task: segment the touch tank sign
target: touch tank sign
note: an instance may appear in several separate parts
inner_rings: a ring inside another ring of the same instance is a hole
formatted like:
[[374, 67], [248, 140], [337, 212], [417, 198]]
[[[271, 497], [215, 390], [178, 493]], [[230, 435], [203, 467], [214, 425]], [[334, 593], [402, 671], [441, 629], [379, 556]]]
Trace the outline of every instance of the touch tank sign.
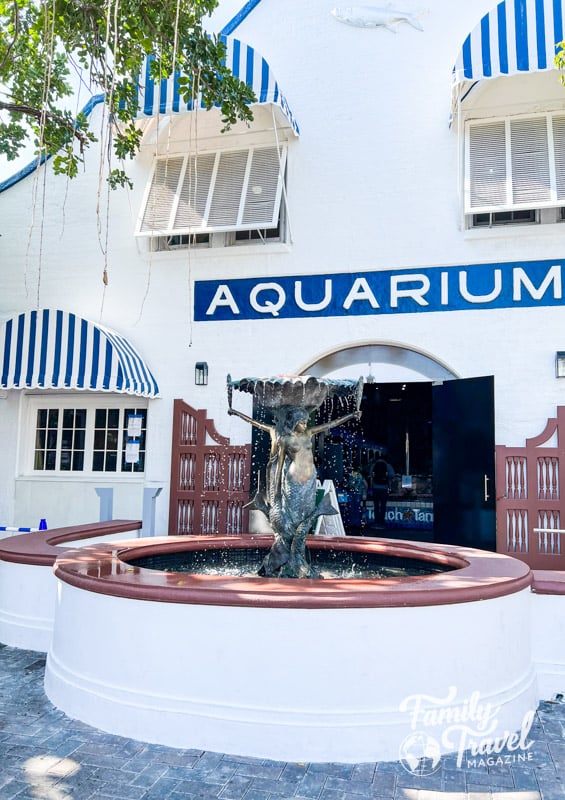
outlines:
[[257, 319], [383, 315], [478, 309], [492, 309], [563, 305], [563, 276], [565, 260], [546, 260], [400, 270], [393, 270], [270, 278], [197, 281], [195, 285], [195, 321], [221, 321]]

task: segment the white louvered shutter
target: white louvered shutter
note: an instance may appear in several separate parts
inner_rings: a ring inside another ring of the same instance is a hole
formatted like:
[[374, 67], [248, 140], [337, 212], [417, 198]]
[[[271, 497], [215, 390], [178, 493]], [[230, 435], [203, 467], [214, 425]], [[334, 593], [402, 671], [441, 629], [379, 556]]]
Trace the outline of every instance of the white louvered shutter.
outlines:
[[551, 198], [550, 173], [547, 128], [546, 116], [527, 119], [510, 120], [510, 138], [512, 173], [512, 204], [531, 207], [548, 202]]
[[489, 210], [504, 206], [508, 204], [505, 134], [505, 125], [504, 121], [494, 123], [469, 126], [468, 132], [468, 170], [467, 211], [475, 211], [479, 209]]
[[282, 184], [280, 175], [284, 170], [284, 152], [280, 157], [276, 147], [259, 149], [254, 151], [244, 203], [241, 221], [243, 225], [261, 228], [265, 227], [276, 226], [279, 213]]
[[278, 223], [286, 155], [286, 147], [255, 147], [239, 150], [157, 160], [146, 197], [146, 202], [137, 234], [149, 236], [221, 231], [252, 230], [258, 228], [275, 228]]
[[246, 150], [238, 151], [219, 154], [219, 160], [216, 177], [213, 189], [213, 195], [208, 218], [208, 227], [217, 230], [233, 229], [237, 224], [241, 199], [250, 152]]
[[553, 129], [553, 140], [556, 182], [556, 197], [558, 201], [565, 201], [565, 116], [555, 116], [552, 121]]
[[216, 157], [214, 153], [192, 157], [188, 157], [182, 183], [180, 189], [178, 206], [173, 225], [174, 232], [187, 232], [204, 227], [204, 223], [208, 198]]
[[140, 226], [140, 232], [150, 234], [156, 231], [167, 231], [170, 227], [170, 220], [177, 193], [179, 181], [184, 164], [184, 157], [158, 160], [155, 165]]

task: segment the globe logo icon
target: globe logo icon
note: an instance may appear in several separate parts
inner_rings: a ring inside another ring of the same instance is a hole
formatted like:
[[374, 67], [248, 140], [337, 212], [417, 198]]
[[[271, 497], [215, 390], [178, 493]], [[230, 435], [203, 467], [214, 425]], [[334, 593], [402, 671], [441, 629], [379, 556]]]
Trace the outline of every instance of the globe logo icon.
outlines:
[[412, 774], [422, 776], [433, 774], [440, 767], [441, 756], [441, 752], [439, 744], [435, 739], [424, 732], [416, 732], [406, 737], [402, 743], [399, 750], [400, 761], [405, 769]]

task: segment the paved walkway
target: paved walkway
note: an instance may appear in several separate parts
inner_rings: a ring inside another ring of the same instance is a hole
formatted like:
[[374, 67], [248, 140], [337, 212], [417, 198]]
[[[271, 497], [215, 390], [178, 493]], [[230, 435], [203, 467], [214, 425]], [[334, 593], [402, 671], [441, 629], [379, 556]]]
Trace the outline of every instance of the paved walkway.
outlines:
[[525, 761], [518, 761], [516, 753], [496, 756], [488, 766], [483, 759], [464, 756], [462, 766], [458, 768], [455, 756], [443, 757], [431, 776], [414, 775], [399, 762], [360, 764], [311, 764], [276, 762], [196, 750], [182, 750], [138, 742], [111, 735], [71, 719], [51, 705], [43, 691], [45, 655], [0, 645], [0, 800], [32, 798], [36, 800], [88, 800], [101, 797], [116, 800], [191, 800], [195, 798], [226, 800], [363, 800], [528, 800], [565, 800], [565, 702], [541, 703], [529, 736], [533, 742]]

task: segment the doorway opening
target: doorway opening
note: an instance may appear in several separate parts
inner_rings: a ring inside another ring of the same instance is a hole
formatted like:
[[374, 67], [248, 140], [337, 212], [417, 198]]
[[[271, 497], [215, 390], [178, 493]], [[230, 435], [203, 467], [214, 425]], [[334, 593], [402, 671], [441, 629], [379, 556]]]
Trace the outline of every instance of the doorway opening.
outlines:
[[433, 541], [433, 483], [432, 382], [375, 383], [364, 384], [361, 419], [320, 436], [316, 446], [319, 478], [332, 480], [337, 489], [338, 498], [346, 532], [351, 535], [385, 535], [391, 538], [411, 538], [420, 541]]
[[[327, 377], [356, 379], [361, 373], [367, 375], [364, 391], [361, 420], [333, 430], [316, 447], [318, 469], [321, 477], [333, 480], [339, 491], [340, 508], [348, 532], [450, 544], [496, 550], [496, 516], [494, 412], [494, 376], [461, 378], [447, 365], [429, 354], [397, 344], [383, 343], [365, 343], [327, 353], [301, 368], [300, 373]], [[369, 477], [371, 467], [380, 452], [391, 465], [395, 474], [390, 480], [384, 524], [379, 521], [374, 476]], [[361, 505], [352, 501], [348, 487], [351, 470], [366, 496]]]

